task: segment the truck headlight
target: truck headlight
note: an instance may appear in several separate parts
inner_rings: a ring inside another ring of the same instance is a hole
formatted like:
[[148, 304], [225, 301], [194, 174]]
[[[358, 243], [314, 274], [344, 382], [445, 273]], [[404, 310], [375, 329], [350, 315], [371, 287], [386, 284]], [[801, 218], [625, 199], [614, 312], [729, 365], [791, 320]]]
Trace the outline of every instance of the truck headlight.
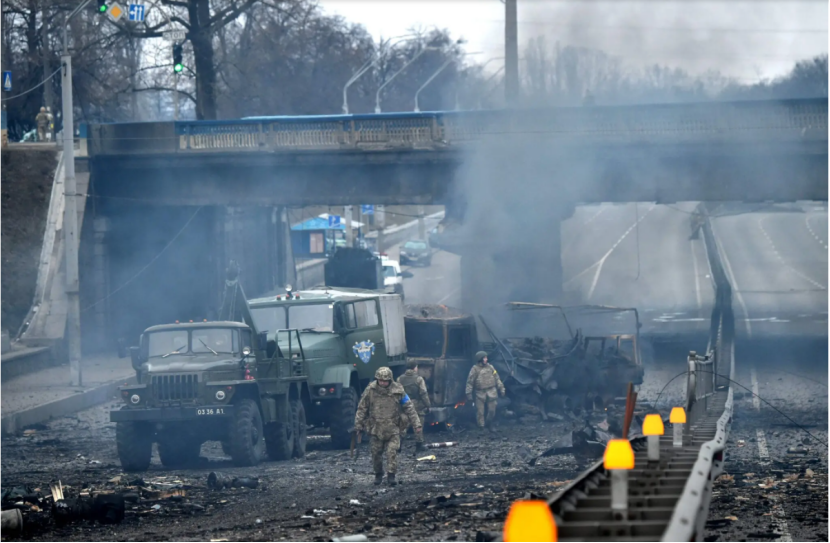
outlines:
[[224, 391], [220, 390], [216, 392], [215, 397], [218, 401], [222, 401], [225, 399], [226, 395]]
[[130, 399], [131, 403], [134, 404], [138, 404], [140, 401], [141, 400], [139, 395], [137, 394], [133, 394]]
[[321, 387], [318, 391], [318, 395], [320, 396], [324, 396], [326, 393], [326, 389], [325, 387]]

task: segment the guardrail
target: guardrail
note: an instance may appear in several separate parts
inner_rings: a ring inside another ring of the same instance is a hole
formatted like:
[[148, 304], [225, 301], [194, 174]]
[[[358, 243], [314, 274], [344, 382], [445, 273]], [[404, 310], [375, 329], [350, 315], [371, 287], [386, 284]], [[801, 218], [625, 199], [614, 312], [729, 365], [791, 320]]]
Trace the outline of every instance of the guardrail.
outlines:
[[123, 123], [82, 126], [82, 134], [88, 135], [90, 155], [150, 153], [199, 153], [231, 150], [235, 152], [325, 150], [435, 150], [495, 137], [524, 135], [530, 138], [575, 143], [663, 143], [773, 140], [780, 141], [827, 140], [827, 99], [727, 102], [601, 107], [577, 107], [519, 110], [399, 113], [356, 115], [257, 117], [223, 121], [184, 121], [165, 123]]
[[[717, 291], [708, 351], [705, 355], [689, 354], [686, 393], [687, 423], [684, 428], [682, 448], [673, 446], [672, 435], [660, 436], [660, 461], [648, 461], [646, 438], [639, 434], [630, 440], [635, 456], [635, 467], [628, 474], [628, 511], [616, 511], [611, 508], [611, 473], [605, 470], [602, 461], [597, 462], [547, 502], [557, 526], [558, 540], [608, 541], [623, 540], [702, 541], [711, 498], [713, 481], [722, 473], [726, 447], [732, 420], [733, 393], [729, 379], [734, 378], [734, 319], [731, 307], [731, 288], [721, 265], [720, 252], [707, 219], [702, 226], [712, 267], [714, 283]], [[705, 206], [698, 211], [705, 215]]]

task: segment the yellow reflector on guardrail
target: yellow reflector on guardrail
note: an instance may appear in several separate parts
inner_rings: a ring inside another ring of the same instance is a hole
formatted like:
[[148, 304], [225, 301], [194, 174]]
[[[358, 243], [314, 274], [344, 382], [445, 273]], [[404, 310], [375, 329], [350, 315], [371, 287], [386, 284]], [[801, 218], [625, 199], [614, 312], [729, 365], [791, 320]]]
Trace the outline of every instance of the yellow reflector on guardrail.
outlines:
[[648, 414], [645, 418], [643, 425], [643, 435], [648, 436], [654, 435], [658, 436], [662, 436], [665, 430], [662, 418], [659, 414]]
[[686, 413], [683, 407], [674, 407], [670, 414], [670, 423], [675, 424], [679, 423], [680, 424], [686, 424]]
[[503, 542], [554, 542], [558, 541], [557, 527], [552, 514], [546, 502], [539, 500], [524, 500], [513, 503], [508, 514], [504, 527]]
[[615, 439], [609, 441], [604, 454], [604, 468], [608, 470], [628, 470], [634, 468], [634, 454], [629, 441], [624, 439]]

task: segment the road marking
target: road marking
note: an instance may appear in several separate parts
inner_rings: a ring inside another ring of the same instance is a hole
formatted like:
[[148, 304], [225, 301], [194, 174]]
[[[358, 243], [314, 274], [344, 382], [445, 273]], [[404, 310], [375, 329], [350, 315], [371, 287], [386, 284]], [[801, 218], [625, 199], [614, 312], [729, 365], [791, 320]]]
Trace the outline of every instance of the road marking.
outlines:
[[437, 304], [442, 304], [452, 296], [457, 293], [460, 287], [453, 289], [450, 293], [445, 296], [438, 301]]
[[824, 247], [825, 250], [827, 250], [828, 246], [827, 242], [823, 241], [816, 233], [811, 227], [809, 220], [812, 215], [807, 215], [805, 218], [805, 224], [807, 228], [810, 233], [819, 244]]
[[592, 216], [583, 223], [583, 226], [587, 225], [597, 218], [600, 215], [610, 207], [611, 206], [607, 206], [600, 204], [600, 207], [598, 211]]
[[752, 402], [755, 409], [759, 411], [760, 407], [759, 390], [757, 377], [755, 368], [753, 367], [751, 370], [751, 384], [753, 395]]
[[756, 439], [759, 452], [759, 456], [761, 460], [761, 464], [765, 464], [769, 463], [769, 456], [766, 438], [763, 430], [758, 429], [756, 432]]
[[603, 257], [563, 283], [563, 286], [574, 281], [581, 276], [595, 268], [598, 268], [593, 281], [591, 290], [589, 293], [588, 298], [589, 300], [596, 285], [602, 266], [607, 258], [634, 228], [639, 222], [641, 222], [656, 205], [657, 204], [652, 204], [652, 206], [633, 224], [626, 231], [614, 244]]
[[711, 220], [710, 223], [714, 240], [716, 245], [715, 249], [721, 257], [725, 268], [725, 272], [739, 303], [741, 306], [745, 317], [744, 321], [746, 326], [748, 337], [752, 338], [752, 331], [747, 308], [729, 261], [726, 252], [720, 244], [719, 237], [716, 233], [715, 220]]
[[822, 285], [806, 275], [797, 270], [787, 263], [779, 253], [774, 243], [763, 226], [763, 218], [759, 216], [757, 223], [762, 232], [762, 233], [772, 248], [775, 255], [781, 264], [797, 275], [804, 279], [821, 290], [826, 290], [826, 286]]
[[693, 269], [695, 284], [696, 299], [698, 310], [699, 312], [702, 308], [702, 302], [700, 288], [700, 284], [698, 268], [698, 264], [696, 256], [695, 246], [694, 242], [690, 240], [691, 251], [692, 253]]
[[771, 500], [774, 504], [771, 511], [773, 519], [770, 523], [777, 527], [777, 531], [780, 535], [776, 541], [785, 542], [791, 542], [793, 541], [790, 533], [788, 529], [788, 525], [786, 519], [786, 513], [784, 509], [784, 504], [779, 502], [778, 497], [771, 497]]

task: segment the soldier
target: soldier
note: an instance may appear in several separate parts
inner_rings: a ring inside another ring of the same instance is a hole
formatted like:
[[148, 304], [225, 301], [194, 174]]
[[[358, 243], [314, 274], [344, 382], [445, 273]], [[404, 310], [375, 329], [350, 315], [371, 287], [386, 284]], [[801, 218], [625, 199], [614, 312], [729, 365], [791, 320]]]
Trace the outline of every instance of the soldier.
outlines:
[[[408, 360], [406, 372], [398, 378], [397, 383], [403, 387], [406, 393], [410, 398], [421, 422], [422, 429], [425, 415], [429, 413], [431, 405], [428, 393], [424, 379], [418, 373], [418, 365], [416, 360]], [[416, 432], [416, 452], [420, 452], [425, 449], [423, 441], [423, 432], [419, 433]], [[402, 422], [401, 432], [405, 434], [409, 426], [408, 419], [404, 418]]]
[[418, 435], [422, 432], [421, 424], [412, 402], [401, 385], [394, 382], [392, 371], [387, 367], [380, 367], [375, 374], [375, 381], [368, 386], [360, 399], [355, 418], [355, 431], [361, 432], [365, 429], [371, 436], [371, 447], [373, 466], [375, 474], [374, 485], [380, 485], [383, 478], [383, 463], [382, 454], [386, 452], [387, 462], [387, 481], [392, 486], [396, 485], [395, 475], [397, 468], [397, 454], [400, 443], [400, 418], [403, 413], [409, 420]]
[[47, 127], [46, 137], [47, 141], [53, 141], [54, 125], [54, 119], [50, 106], [47, 106], [46, 109], [48, 126]]
[[496, 370], [488, 363], [487, 352], [479, 351], [476, 355], [477, 363], [471, 368], [466, 385], [466, 392], [467, 400], [472, 402], [474, 391], [478, 426], [482, 431], [485, 427], [485, 403], [487, 407], [486, 421], [490, 431], [494, 432], [492, 424], [495, 417], [498, 397], [496, 391], [503, 397], [505, 393], [505, 388]]
[[36, 117], [38, 140], [41, 142], [46, 141], [46, 133], [48, 129], [49, 121], [49, 116], [47, 112], [45, 107], [41, 107], [39, 113]]

